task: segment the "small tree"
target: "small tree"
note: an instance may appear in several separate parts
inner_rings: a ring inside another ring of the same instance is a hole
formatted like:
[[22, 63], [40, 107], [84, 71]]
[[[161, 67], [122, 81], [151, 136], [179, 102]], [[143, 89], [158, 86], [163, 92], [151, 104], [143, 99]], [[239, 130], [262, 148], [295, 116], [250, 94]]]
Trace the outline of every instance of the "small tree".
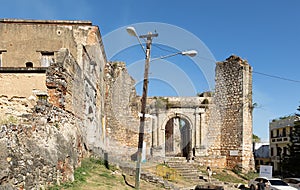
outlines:
[[252, 141], [255, 143], [259, 143], [261, 141], [260, 137], [256, 136], [258, 135], [252, 134]]
[[[289, 152], [287, 155], [283, 155], [283, 163], [282, 168], [285, 173], [292, 176], [299, 176], [300, 174], [300, 129], [300, 113], [296, 113], [296, 121], [295, 119], [294, 126], [290, 137], [291, 139], [290, 143], [291, 142], [288, 146]], [[300, 105], [297, 110], [300, 112]]]

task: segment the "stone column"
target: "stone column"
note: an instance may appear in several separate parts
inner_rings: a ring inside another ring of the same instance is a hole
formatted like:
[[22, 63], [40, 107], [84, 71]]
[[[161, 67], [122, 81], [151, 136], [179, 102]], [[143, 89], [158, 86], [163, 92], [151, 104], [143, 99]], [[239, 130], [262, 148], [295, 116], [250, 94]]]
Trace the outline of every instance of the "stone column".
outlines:
[[205, 112], [201, 113], [200, 118], [201, 118], [201, 122], [200, 137], [200, 147], [204, 145], [205, 144], [204, 140], [206, 139], [204, 138], [206, 134], [205, 135], [204, 131], [207, 126], [204, 124], [206, 123], [205, 118], [205, 113], [203, 113]]
[[152, 157], [161, 158], [159, 157], [164, 157], [162, 146], [161, 143], [162, 145], [161, 139], [160, 141], [161, 136], [160, 123], [160, 118], [158, 113], [157, 112], [155, 116], [153, 116], [152, 130], [152, 142], [153, 144], [151, 148], [151, 153]]
[[196, 123], [195, 127], [196, 135], [195, 156], [203, 156], [204, 154], [202, 146], [203, 144], [203, 138], [204, 122], [205, 124], [204, 117], [205, 109], [203, 108], [196, 108], [195, 115], [196, 119]]
[[200, 134], [201, 122], [201, 116], [199, 110], [199, 108], [196, 108], [195, 115], [196, 120], [195, 125], [195, 135], [196, 133], [195, 147], [198, 148], [200, 147], [200, 142], [201, 138]]
[[157, 134], [157, 126], [158, 128], [157, 123], [157, 116], [153, 116], [152, 119], [152, 147], [155, 147], [153, 148], [157, 147], [157, 139], [158, 141]]
[[156, 132], [157, 130], [157, 147], [161, 147], [161, 143], [162, 144], [160, 139], [161, 137], [160, 121], [160, 119], [159, 114], [158, 113], [156, 118], [157, 120], [156, 124], [157, 122]]
[[174, 151], [175, 154], [181, 153], [182, 151], [180, 146], [175, 146], [179, 143], [181, 143], [181, 138], [180, 129], [179, 118], [177, 117], [178, 118], [173, 118], [174, 120], [173, 127], [174, 127], [173, 131], [173, 135]]

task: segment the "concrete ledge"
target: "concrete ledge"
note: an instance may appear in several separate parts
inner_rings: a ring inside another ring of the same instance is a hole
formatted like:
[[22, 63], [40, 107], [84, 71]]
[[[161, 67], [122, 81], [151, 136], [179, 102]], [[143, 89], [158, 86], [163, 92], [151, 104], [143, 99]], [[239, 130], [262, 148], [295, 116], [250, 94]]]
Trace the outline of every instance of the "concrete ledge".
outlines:
[[47, 67], [0, 67], [0, 73], [46, 73], [46, 71]]

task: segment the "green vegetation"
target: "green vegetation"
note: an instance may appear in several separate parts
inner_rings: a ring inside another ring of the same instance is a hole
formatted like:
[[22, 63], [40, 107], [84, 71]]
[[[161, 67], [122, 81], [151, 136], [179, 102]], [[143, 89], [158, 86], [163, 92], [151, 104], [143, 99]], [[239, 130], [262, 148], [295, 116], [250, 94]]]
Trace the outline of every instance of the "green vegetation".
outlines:
[[[294, 124], [293, 130], [290, 136], [291, 140], [291, 144], [288, 147], [289, 150], [287, 155], [284, 151], [283, 153], [283, 160], [281, 168], [284, 168], [285, 173], [281, 173], [281, 175], [283, 175], [286, 177], [299, 176], [300, 174], [300, 164], [299, 166], [300, 158], [300, 122], [299, 117], [300, 119], [300, 113], [295, 113], [297, 118], [298, 116], [298, 120], [295, 121]], [[300, 112], [300, 105], [297, 110], [299, 112]]]
[[166, 109], [167, 108], [169, 103], [168, 98], [158, 97], [154, 97], [155, 100], [156, 98], [156, 105], [155, 105], [157, 109]]
[[[78, 167], [74, 172], [74, 178], [75, 178], [74, 182], [70, 182], [64, 183], [61, 185], [56, 185], [50, 188], [50, 190], [69, 189], [71, 189], [79, 186], [86, 182], [88, 177], [90, 177], [91, 172], [93, 169], [97, 169], [98, 167], [103, 165], [101, 160], [97, 160], [92, 158], [88, 159], [86, 159], [82, 161], [81, 167]], [[99, 166], [97, 165], [100, 164]]]
[[252, 137], [252, 141], [256, 143], [257, 143], [261, 141], [260, 137], [256, 136], [258, 135], [253, 134]]
[[[241, 183], [245, 184], [246, 183], [251, 179], [258, 177], [258, 173], [250, 172], [246, 174], [236, 171], [232, 170], [220, 169], [213, 169], [213, 174], [212, 178], [214, 178], [218, 180], [223, 182], [234, 183]], [[206, 173], [206, 168], [201, 167], [201, 168], [198, 169], [203, 173]]]
[[292, 115], [288, 115], [286, 116], [282, 116], [278, 118], [272, 119], [272, 122], [274, 122], [286, 119], [294, 116]]
[[[110, 165], [106, 162], [100, 159], [89, 158], [83, 160], [81, 166], [75, 170], [74, 174], [75, 182], [70, 182], [64, 183], [60, 185], [56, 185], [49, 188], [51, 190], [93, 190], [104, 190], [108, 189], [123, 190], [129, 190], [134, 189], [135, 180], [135, 176], [127, 176], [121, 173], [114, 165]], [[213, 178], [223, 182], [234, 183], [241, 183], [246, 184], [248, 180], [258, 176], [258, 173], [247, 173], [249, 174], [236, 173], [230, 170], [220, 169], [213, 169]], [[158, 165], [151, 167], [151, 172], [157, 175], [162, 177], [167, 180], [182, 187], [190, 186], [192, 184], [188, 180], [184, 180], [181, 176], [177, 174], [176, 170], [173, 169], [164, 164], [158, 164]], [[141, 180], [140, 187], [142, 189], [152, 190], [165, 189], [161, 185], [148, 182]], [[203, 172], [201, 173], [206, 173], [206, 168], [200, 166], [199, 170]]]
[[239, 178], [240, 177], [236, 176], [235, 177], [229, 174], [229, 172], [225, 170], [223, 170], [219, 172], [215, 172], [217, 173], [211, 177], [218, 179], [220, 181], [234, 183], [244, 183], [244, 180]]
[[246, 174], [240, 173], [236, 175], [238, 175], [244, 179], [248, 181], [255, 178], [259, 176], [259, 173], [254, 172], [250, 172]]
[[[75, 178], [74, 182], [70, 182], [64, 183], [60, 185], [56, 185], [49, 188], [51, 190], [83, 190], [81, 189], [88, 190], [127, 190], [134, 189], [135, 180], [134, 176], [127, 176], [123, 174], [113, 165], [111, 165], [104, 161], [100, 159], [89, 158], [83, 160], [81, 166], [76, 169], [74, 173], [74, 178]], [[147, 189], [151, 190], [164, 189], [155, 184], [145, 182], [145, 181], [141, 180], [141, 184], [140, 185], [141, 189]]]

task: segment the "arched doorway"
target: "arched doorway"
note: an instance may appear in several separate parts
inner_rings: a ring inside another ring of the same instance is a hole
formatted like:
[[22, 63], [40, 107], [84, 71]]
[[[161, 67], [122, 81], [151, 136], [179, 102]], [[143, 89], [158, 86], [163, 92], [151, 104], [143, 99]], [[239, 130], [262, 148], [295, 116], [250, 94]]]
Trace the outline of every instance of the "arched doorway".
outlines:
[[192, 147], [191, 146], [191, 138], [192, 140], [191, 133], [191, 128], [190, 124], [188, 120], [184, 118], [176, 116], [177, 117], [173, 117], [168, 120], [165, 126], [165, 152], [166, 156], [177, 156], [189, 158]]
[[180, 129], [181, 139], [181, 145], [182, 153], [183, 157], [189, 158], [189, 154], [191, 150], [191, 128], [189, 124], [186, 120], [180, 120], [180, 126], [179, 124]]
[[170, 119], [167, 123], [165, 127], [165, 150], [166, 154], [172, 154], [172, 153], [174, 150], [174, 119]]

